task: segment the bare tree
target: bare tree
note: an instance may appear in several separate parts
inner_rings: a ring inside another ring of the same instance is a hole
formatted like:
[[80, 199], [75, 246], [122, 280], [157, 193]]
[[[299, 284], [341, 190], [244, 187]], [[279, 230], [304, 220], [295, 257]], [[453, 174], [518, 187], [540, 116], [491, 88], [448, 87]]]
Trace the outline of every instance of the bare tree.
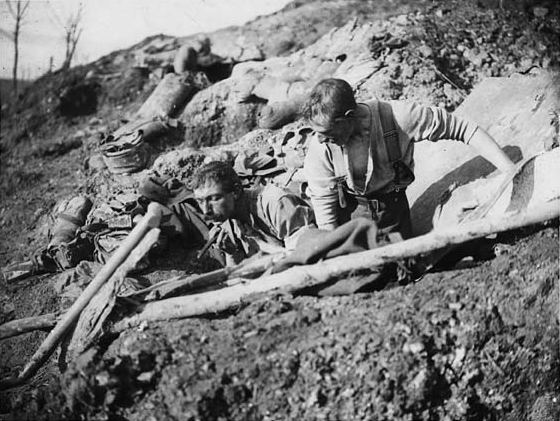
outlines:
[[69, 16], [66, 22], [65, 29], [65, 40], [66, 44], [65, 57], [62, 67], [62, 69], [67, 69], [69, 68], [76, 49], [77, 44], [81, 35], [83, 28], [81, 27], [81, 23], [83, 15], [83, 4], [81, 3], [76, 13]]
[[19, 55], [19, 37], [22, 26], [26, 12], [30, 3], [30, 0], [24, 1], [19, 0], [15, 1], [7, 0], [6, 2], [10, 13], [14, 19], [15, 22], [13, 34], [14, 50], [14, 56], [13, 73], [12, 71], [13, 79], [13, 91], [15, 96], [17, 93], [17, 88], [18, 82], [17, 75]]
[[80, 3], [76, 13], [71, 13], [64, 18], [62, 18], [52, 9], [52, 16], [55, 24], [63, 29], [65, 45], [65, 57], [61, 69], [68, 69], [70, 66], [76, 50], [77, 45], [83, 29], [81, 26], [82, 22], [84, 8], [82, 3]]

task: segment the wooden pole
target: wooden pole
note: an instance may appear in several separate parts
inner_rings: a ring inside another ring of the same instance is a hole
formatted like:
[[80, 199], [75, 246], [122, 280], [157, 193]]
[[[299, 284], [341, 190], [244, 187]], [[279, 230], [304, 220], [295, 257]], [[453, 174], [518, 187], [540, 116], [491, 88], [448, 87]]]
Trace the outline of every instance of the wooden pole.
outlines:
[[[37, 316], [29, 317], [10, 321], [0, 325], [0, 340], [5, 339], [38, 330], [51, 331], [62, 317], [62, 313], [49, 313]], [[80, 316], [80, 321], [88, 309], [93, 304], [102, 300], [101, 296], [102, 292], [115, 278], [121, 280], [125, 277], [128, 272], [134, 268], [137, 263], [156, 242], [160, 231], [158, 228], [152, 228], [134, 250], [130, 254], [123, 264], [114, 273], [111, 278], [97, 294], [83, 311]], [[102, 303], [107, 306], [109, 300], [113, 297], [105, 297], [107, 299]], [[130, 294], [127, 296], [134, 296], [134, 294]], [[78, 322], [76, 329], [80, 326]]]
[[5, 339], [36, 330], [50, 330], [55, 326], [60, 318], [60, 315], [56, 313], [49, 313], [43, 315], [13, 320], [0, 325], [0, 340]]
[[389, 262], [430, 252], [447, 246], [485, 237], [493, 233], [502, 232], [558, 218], [560, 214], [560, 200], [555, 200], [539, 207], [506, 214], [501, 217], [467, 222], [451, 228], [433, 231], [425, 235], [371, 250], [330, 259], [313, 265], [297, 266], [276, 274], [255, 279], [215, 291], [167, 299], [146, 304], [140, 313], [116, 323], [113, 329], [117, 332], [136, 326], [145, 321], [157, 321], [187, 317], [218, 312], [237, 306], [251, 299], [254, 295], [274, 290], [293, 292], [307, 287], [321, 284], [356, 271], [377, 267]]
[[138, 244], [129, 254], [126, 259], [116, 270], [110, 278], [98, 291], [92, 298], [81, 313], [71, 336], [67, 356], [71, 359], [73, 355], [76, 356], [86, 348], [90, 344], [99, 337], [104, 327], [104, 322], [111, 313], [115, 304], [119, 290], [129, 272], [135, 268], [142, 259], [152, 248], [156, 243], [160, 234], [160, 228], [151, 228], [144, 236]]
[[21, 372], [18, 377], [0, 381], [0, 390], [6, 389], [20, 385], [34, 375], [40, 366], [47, 360], [69, 329], [77, 320], [81, 312], [97, 292], [110, 277], [126, 258], [130, 252], [134, 249], [150, 228], [158, 227], [161, 219], [161, 212], [160, 205], [153, 202], [149, 204], [147, 212], [142, 219], [132, 230], [119, 247], [65, 314], [41, 345]]
[[198, 289], [208, 288], [226, 284], [226, 279], [239, 277], [248, 278], [252, 278], [262, 274], [268, 269], [272, 268], [275, 262], [279, 261], [286, 256], [285, 252], [273, 254], [253, 256], [249, 259], [246, 259], [238, 265], [224, 268], [201, 274], [186, 276], [178, 276], [158, 283], [144, 289], [127, 294], [126, 297], [130, 297], [144, 301], [160, 300], [175, 295], [190, 293]]

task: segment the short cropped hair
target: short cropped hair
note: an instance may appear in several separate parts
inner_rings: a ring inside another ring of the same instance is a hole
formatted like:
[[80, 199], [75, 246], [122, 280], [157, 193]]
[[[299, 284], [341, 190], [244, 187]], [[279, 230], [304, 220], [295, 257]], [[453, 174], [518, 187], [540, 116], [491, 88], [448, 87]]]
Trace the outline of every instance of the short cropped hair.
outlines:
[[318, 124], [322, 126], [330, 126], [336, 118], [343, 117], [347, 111], [354, 110], [357, 106], [353, 91], [350, 85], [342, 79], [330, 78], [321, 80], [313, 89], [302, 111], [303, 116], [308, 122]]
[[231, 165], [225, 162], [219, 161], [213, 161], [200, 167], [195, 173], [191, 182], [191, 188], [194, 190], [202, 187], [209, 182], [213, 182], [220, 185], [226, 193], [239, 192], [242, 188], [242, 184], [238, 175]]

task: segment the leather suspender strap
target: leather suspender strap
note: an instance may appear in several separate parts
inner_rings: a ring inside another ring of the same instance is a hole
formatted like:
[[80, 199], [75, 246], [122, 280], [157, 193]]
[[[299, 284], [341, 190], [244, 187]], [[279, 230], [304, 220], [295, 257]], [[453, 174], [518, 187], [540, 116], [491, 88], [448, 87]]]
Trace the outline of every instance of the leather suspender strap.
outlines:
[[393, 116], [392, 108], [388, 103], [379, 101], [378, 104], [384, 140], [390, 163], [393, 164], [401, 160], [402, 157], [399, 145], [398, 135]]
[[346, 171], [343, 152], [341, 146], [327, 142], [326, 145], [327, 149], [330, 153], [334, 171], [337, 190], [338, 200], [339, 198], [339, 204], [341, 208], [346, 208], [347, 204], [344, 191], [344, 184], [346, 180]]
[[341, 146], [328, 142], [327, 146], [331, 154], [334, 172], [336, 178], [346, 178], [346, 171], [343, 151]]
[[[377, 106], [381, 121], [383, 136], [390, 163], [394, 165], [401, 161], [401, 153], [399, 145], [398, 136], [391, 107], [388, 103], [377, 101], [375, 105]], [[338, 193], [339, 203], [342, 208], [346, 208], [347, 204], [344, 192], [344, 183], [346, 179], [346, 170], [343, 151], [341, 146], [335, 144], [327, 143], [327, 147], [331, 155]], [[373, 129], [373, 111], [369, 104], [366, 103], [370, 116], [370, 136], [374, 136]]]
[[399, 140], [392, 109], [389, 103], [378, 101], [377, 104], [383, 133], [383, 137], [389, 161], [392, 165], [395, 172], [394, 182], [399, 185], [408, 185], [414, 181], [415, 177], [413, 172], [402, 160], [402, 156], [400, 148]]

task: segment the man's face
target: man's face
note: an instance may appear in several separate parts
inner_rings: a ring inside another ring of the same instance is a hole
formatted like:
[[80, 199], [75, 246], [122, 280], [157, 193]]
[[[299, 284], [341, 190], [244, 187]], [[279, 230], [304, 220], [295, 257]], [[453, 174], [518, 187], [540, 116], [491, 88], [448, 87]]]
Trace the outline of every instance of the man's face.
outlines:
[[194, 190], [194, 196], [203, 214], [205, 219], [211, 222], [222, 222], [232, 217], [236, 208], [237, 194], [234, 192], [226, 192], [223, 188], [221, 184], [211, 181], [207, 181], [204, 185]]
[[318, 142], [323, 143], [328, 141], [341, 146], [347, 144], [354, 127], [353, 119], [349, 118], [339, 118], [325, 126], [313, 123], [311, 126], [313, 130], [321, 135]]

